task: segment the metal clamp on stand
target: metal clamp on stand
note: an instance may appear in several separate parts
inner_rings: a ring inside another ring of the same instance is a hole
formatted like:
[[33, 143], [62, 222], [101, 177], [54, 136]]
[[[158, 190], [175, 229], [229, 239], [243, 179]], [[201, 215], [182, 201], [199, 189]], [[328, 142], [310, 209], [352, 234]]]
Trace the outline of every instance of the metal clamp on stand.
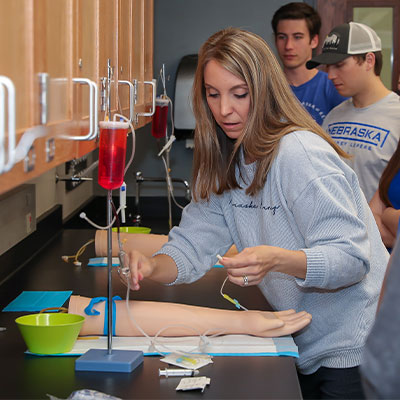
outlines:
[[[141, 221], [140, 206], [140, 194], [141, 184], [145, 182], [164, 182], [168, 185], [166, 177], [143, 177], [142, 172], [138, 171], [136, 174], [136, 185], [135, 206], [136, 214], [134, 217], [134, 221], [135, 225], [140, 225]], [[191, 192], [189, 183], [186, 180], [178, 178], [171, 178], [171, 183], [180, 183], [184, 185], [185, 189], [185, 199], [190, 202], [191, 199]]]

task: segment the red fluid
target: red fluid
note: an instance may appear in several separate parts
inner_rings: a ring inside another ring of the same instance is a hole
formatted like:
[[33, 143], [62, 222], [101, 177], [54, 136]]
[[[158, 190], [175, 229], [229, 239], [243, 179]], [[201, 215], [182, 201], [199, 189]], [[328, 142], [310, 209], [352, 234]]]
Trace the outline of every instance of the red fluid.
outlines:
[[155, 113], [153, 118], [152, 125], [152, 136], [158, 139], [166, 136], [167, 121], [168, 109], [168, 103], [167, 101], [165, 105], [156, 105]]
[[100, 130], [99, 154], [98, 181], [99, 185], [108, 190], [118, 189], [123, 183], [125, 163], [126, 153], [127, 129], [121, 129], [105, 128]]

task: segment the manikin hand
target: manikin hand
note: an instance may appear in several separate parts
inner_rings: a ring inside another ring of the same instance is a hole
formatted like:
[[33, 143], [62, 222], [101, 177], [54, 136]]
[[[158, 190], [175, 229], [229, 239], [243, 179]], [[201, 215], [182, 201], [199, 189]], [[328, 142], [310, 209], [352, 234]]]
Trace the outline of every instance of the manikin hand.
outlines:
[[[248, 322], [249, 334], [262, 337], [277, 337], [292, 334], [302, 329], [310, 323], [312, 319], [312, 315], [304, 311], [298, 312], [292, 309], [283, 311], [276, 312], [246, 311], [241, 314], [248, 314], [249, 320]], [[278, 320], [280, 325], [276, 325]]]
[[231, 257], [223, 257], [220, 262], [227, 270], [230, 281], [240, 286], [255, 285], [259, 284], [267, 273], [271, 271], [278, 271], [301, 278], [305, 278], [306, 274], [307, 262], [305, 253], [301, 251], [287, 250], [282, 248], [264, 245], [244, 249], [243, 251]]

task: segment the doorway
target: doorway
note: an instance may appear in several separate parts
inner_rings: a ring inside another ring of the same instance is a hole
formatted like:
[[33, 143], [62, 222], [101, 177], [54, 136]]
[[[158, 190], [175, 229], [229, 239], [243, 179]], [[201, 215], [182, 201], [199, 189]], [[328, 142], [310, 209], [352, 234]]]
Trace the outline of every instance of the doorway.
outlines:
[[317, 52], [319, 54], [321, 50], [324, 39], [333, 27], [349, 21], [364, 23], [374, 29], [382, 40], [383, 67], [381, 75], [381, 79], [387, 88], [394, 91], [399, 91], [397, 87], [400, 74], [400, 0], [317, 0], [317, 9], [321, 17], [322, 23], [320, 38], [320, 43]]

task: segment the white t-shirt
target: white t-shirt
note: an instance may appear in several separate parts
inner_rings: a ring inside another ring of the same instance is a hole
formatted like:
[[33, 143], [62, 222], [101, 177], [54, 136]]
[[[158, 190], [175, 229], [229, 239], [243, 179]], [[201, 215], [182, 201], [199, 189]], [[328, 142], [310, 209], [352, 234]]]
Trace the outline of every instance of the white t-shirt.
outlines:
[[353, 157], [345, 160], [355, 171], [368, 202], [369, 202], [377, 189], [381, 175], [387, 164], [397, 147], [400, 137], [400, 98], [396, 93], [392, 92], [381, 100], [365, 108], [355, 108], [351, 98], [336, 107], [327, 115], [322, 126], [327, 131], [340, 147]]

